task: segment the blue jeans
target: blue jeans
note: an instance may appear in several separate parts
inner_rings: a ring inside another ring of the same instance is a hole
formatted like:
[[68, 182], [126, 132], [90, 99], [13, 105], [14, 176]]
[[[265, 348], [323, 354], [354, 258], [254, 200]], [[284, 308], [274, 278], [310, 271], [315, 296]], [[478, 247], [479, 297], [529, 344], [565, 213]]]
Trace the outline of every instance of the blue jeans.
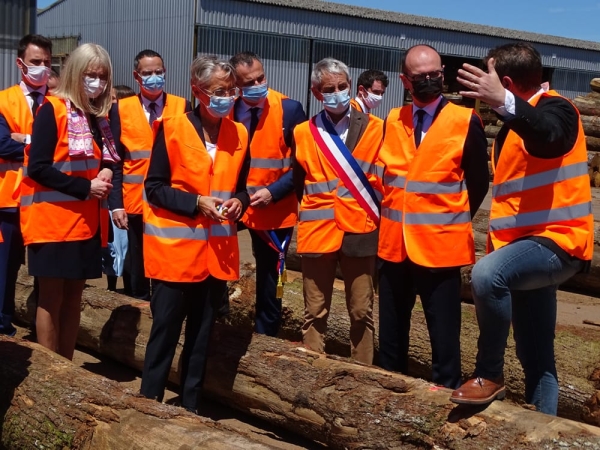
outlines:
[[475, 375], [487, 379], [495, 379], [503, 375], [504, 356], [511, 320], [513, 324], [517, 355], [523, 367], [525, 378], [525, 390], [526, 402], [535, 406], [537, 410], [549, 414], [556, 415], [558, 400], [558, 383], [554, 355], [554, 343], [556, 319], [556, 292], [559, 285], [581, 270], [583, 261], [567, 262], [558, 257], [552, 250], [532, 240], [519, 240], [492, 252], [477, 262], [472, 271], [472, 288], [480, 331]]

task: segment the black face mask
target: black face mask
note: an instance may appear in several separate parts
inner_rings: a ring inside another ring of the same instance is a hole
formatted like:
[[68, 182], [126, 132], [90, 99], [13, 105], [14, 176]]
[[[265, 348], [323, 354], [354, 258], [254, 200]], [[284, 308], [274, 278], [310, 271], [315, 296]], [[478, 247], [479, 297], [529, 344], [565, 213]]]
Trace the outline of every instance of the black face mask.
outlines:
[[413, 89], [411, 93], [413, 97], [420, 102], [425, 104], [429, 103], [434, 100], [442, 93], [443, 85], [443, 79], [441, 76], [435, 79], [428, 78], [422, 81], [418, 81], [412, 82]]

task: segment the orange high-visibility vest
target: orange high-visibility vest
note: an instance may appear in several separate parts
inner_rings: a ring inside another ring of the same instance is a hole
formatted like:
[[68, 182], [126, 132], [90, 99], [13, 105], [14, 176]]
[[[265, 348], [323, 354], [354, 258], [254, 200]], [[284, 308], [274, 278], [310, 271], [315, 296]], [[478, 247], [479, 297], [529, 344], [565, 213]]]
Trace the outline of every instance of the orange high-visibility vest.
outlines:
[[[121, 124], [121, 141], [124, 146], [125, 154], [123, 160], [123, 182], [122, 186], [124, 207], [128, 214], [142, 214], [143, 182], [147, 173], [154, 136], [153, 130], [147, 119], [139, 96], [134, 96], [119, 100], [118, 105]], [[167, 117], [185, 113], [186, 99], [166, 93], [162, 117]]]
[[[247, 190], [250, 195], [278, 180], [291, 169], [291, 149], [286, 146], [283, 131], [283, 113], [282, 100], [288, 97], [270, 88], [260, 119], [250, 144], [251, 164], [247, 182]], [[298, 202], [292, 191], [289, 195], [275, 203], [271, 202], [268, 206], [260, 208], [248, 207], [242, 221], [248, 228], [259, 230], [270, 230], [294, 226], [297, 221]], [[230, 117], [233, 118], [233, 110]]]
[[366, 114], [368, 114], [367, 112], [363, 111], [363, 109], [361, 105], [356, 99], [357, 98], [352, 98], [350, 101], [350, 105], [355, 109]]
[[408, 256], [414, 263], [427, 267], [453, 267], [475, 263], [474, 243], [467, 189], [461, 164], [464, 145], [473, 113], [472, 109], [464, 108], [448, 103], [439, 113], [417, 150], [415, 146], [412, 105], [392, 109], [386, 121], [385, 137], [379, 155], [379, 162], [385, 167], [382, 184], [383, 194], [378, 254], [382, 259], [393, 262], [401, 262]]
[[[0, 112], [6, 120], [9, 128], [11, 132], [32, 135], [33, 115], [20, 85], [16, 85], [0, 92]], [[17, 161], [7, 160], [0, 158], [0, 208], [18, 207], [19, 201], [18, 196], [13, 196], [13, 194], [18, 187], [21, 177], [19, 172], [22, 167], [23, 163]]]
[[[494, 175], [489, 227], [489, 235], [493, 249], [499, 249], [517, 239], [528, 236], [542, 236], [552, 240], [570, 255], [583, 260], [591, 260], [593, 251], [593, 217], [591, 209], [591, 192], [588, 174], [586, 143], [581, 120], [579, 120], [578, 137], [572, 149], [565, 155], [557, 158], [545, 159], [534, 157], [527, 152], [521, 138], [513, 131], [509, 131], [500, 153], [497, 165], [495, 163], [494, 148], [492, 154]], [[529, 103], [535, 107], [542, 96], [561, 96], [556, 91], [549, 91], [531, 99]]]
[[[25, 153], [24, 173], [21, 188], [20, 222], [25, 245], [36, 243], [79, 241], [94, 238], [100, 226], [103, 246], [106, 246], [108, 235], [108, 212], [106, 200], [101, 201], [92, 197], [82, 200], [44, 186], [28, 178], [26, 169], [29, 158], [28, 147]], [[49, 96], [45, 99], [53, 104], [58, 132], [58, 140], [53, 159], [53, 167], [68, 175], [93, 180], [100, 171], [102, 152], [93, 140], [94, 154], [92, 158], [74, 158], [69, 155], [66, 108], [64, 100]]]
[[[336, 172], [317, 145], [310, 131], [309, 122], [304, 122], [296, 127], [294, 131], [296, 146], [296, 159], [306, 173], [303, 198], [300, 205], [299, 220], [297, 235], [297, 253], [327, 253], [339, 250], [345, 232], [364, 234], [375, 230], [378, 226], [356, 200], [338, 177]], [[383, 120], [369, 114], [367, 127], [351, 154], [363, 170], [372, 186], [376, 186], [378, 170], [375, 165], [383, 131]]]
[[[143, 240], [145, 273], [147, 277], [171, 282], [199, 282], [211, 275], [220, 280], [234, 280], [239, 278], [239, 253], [236, 224], [232, 221], [218, 222], [199, 214], [194, 218], [188, 218], [144, 202], [144, 216], [145, 224]], [[171, 172], [171, 187], [185, 192], [228, 199], [233, 197], [246, 152], [248, 136], [245, 127], [226, 118], [222, 118], [214, 164], [195, 128], [185, 114], [162, 119]]]

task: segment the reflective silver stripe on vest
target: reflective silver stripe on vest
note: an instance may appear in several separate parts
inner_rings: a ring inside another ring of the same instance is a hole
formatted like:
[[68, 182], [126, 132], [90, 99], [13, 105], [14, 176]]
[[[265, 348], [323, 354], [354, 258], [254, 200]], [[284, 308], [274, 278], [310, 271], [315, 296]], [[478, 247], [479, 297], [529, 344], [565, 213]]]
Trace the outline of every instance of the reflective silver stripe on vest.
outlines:
[[306, 184], [305, 183], [304, 192], [305, 195], [311, 195], [329, 192], [331, 192], [336, 189], [339, 181], [338, 179], [328, 181]]
[[357, 159], [356, 160], [363, 172], [375, 175], [381, 178], [383, 175], [383, 167], [379, 166], [376, 165], [376, 164]]
[[249, 195], [253, 195], [254, 194], [259, 190], [264, 188], [267, 186], [246, 186], [246, 189]]
[[592, 209], [591, 202], [587, 202], [575, 205], [547, 210], [525, 213], [521, 213], [514, 216], [497, 218], [490, 221], [490, 230], [493, 231], [551, 223], [571, 220], [588, 216], [592, 213]]
[[[337, 191], [337, 196], [341, 198], [354, 198], [354, 197], [348, 189], [344, 186], [340, 186]], [[379, 191], [375, 190], [374, 191], [375, 195], [378, 200], [381, 201], [382, 197], [382, 195]]]
[[306, 221], [323, 220], [334, 219], [335, 215], [334, 214], [334, 209], [332, 208], [330, 209], [310, 210], [300, 211], [299, 216], [299, 221]]
[[448, 225], [469, 223], [471, 221], [470, 212], [466, 211], [465, 212], [455, 213], [405, 213], [404, 217], [406, 225]]
[[144, 175], [133, 175], [129, 174], [127, 175], [123, 175], [123, 181], [124, 183], [135, 184], [143, 184], [144, 180]]
[[466, 184], [464, 181], [454, 182], [433, 182], [413, 181], [409, 181], [406, 185], [406, 191], [411, 192], [425, 194], [451, 194], [460, 193], [466, 189]]
[[291, 165], [291, 159], [289, 158], [278, 159], [262, 158], [251, 158], [250, 168], [261, 169], [280, 169], [289, 168]]
[[229, 237], [237, 235], [237, 225], [221, 224], [214, 224], [210, 226], [210, 232], [211, 236], [216, 237]]
[[0, 163], [0, 172], [4, 172], [8, 171], [13, 170], [15, 171], [20, 169], [23, 165], [23, 163], [21, 162], [16, 162], [14, 161], [10, 162]]
[[392, 175], [385, 175], [384, 178], [384, 185], [396, 188], [404, 188], [404, 187], [406, 183], [406, 179], [404, 176]]
[[536, 174], [528, 175], [518, 179], [512, 180], [493, 186], [492, 194], [493, 198], [549, 185], [588, 174], [588, 166], [587, 162], [580, 162]]
[[221, 199], [225, 201], [233, 197], [234, 193], [230, 191], [223, 191], [211, 190], [210, 196], [215, 197], [216, 197]]
[[136, 160], [149, 159], [151, 155], [151, 150], [133, 150], [135, 151], [126, 150], [125, 155], [125, 159], [128, 160], [134, 161]]
[[[88, 160], [68, 161], [62, 161], [53, 163], [52, 167], [64, 173], [69, 173], [79, 171], [86, 171], [92, 169], [97, 169], [100, 165], [100, 161], [96, 159], [86, 159]], [[27, 166], [23, 166], [23, 176], [28, 176]]]
[[32, 195], [21, 196], [21, 206], [30, 206], [35, 203], [40, 203], [44, 202], [55, 203], [66, 202], [83, 201], [72, 196], [56, 191], [43, 191], [39, 192], [36, 192]]
[[171, 239], [183, 239], [205, 241], [208, 239], [208, 234], [206, 229], [202, 228], [178, 227], [158, 227], [145, 222], [144, 230], [144, 234], [157, 237]]
[[403, 212], [400, 210], [393, 209], [389, 208], [383, 208], [381, 212], [382, 217], [383, 217], [395, 222], [402, 223], [402, 218]]

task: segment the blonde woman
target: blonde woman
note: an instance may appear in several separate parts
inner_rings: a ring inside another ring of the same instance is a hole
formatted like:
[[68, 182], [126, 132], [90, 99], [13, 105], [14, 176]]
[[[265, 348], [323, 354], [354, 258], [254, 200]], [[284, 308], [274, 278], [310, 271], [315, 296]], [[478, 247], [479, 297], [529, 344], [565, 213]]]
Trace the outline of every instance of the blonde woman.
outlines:
[[112, 67], [108, 53], [100, 45], [84, 43], [71, 54], [61, 75], [60, 83], [54, 94], [39, 109], [33, 129], [32, 145], [25, 154], [25, 168], [21, 191], [21, 224], [25, 244], [28, 248], [29, 273], [39, 279], [39, 298], [36, 323], [38, 343], [72, 360], [80, 319], [80, 305], [85, 279], [102, 277], [101, 242], [108, 224], [107, 211], [102, 207], [111, 188], [112, 165], [117, 159], [113, 138], [106, 119], [111, 109]]

